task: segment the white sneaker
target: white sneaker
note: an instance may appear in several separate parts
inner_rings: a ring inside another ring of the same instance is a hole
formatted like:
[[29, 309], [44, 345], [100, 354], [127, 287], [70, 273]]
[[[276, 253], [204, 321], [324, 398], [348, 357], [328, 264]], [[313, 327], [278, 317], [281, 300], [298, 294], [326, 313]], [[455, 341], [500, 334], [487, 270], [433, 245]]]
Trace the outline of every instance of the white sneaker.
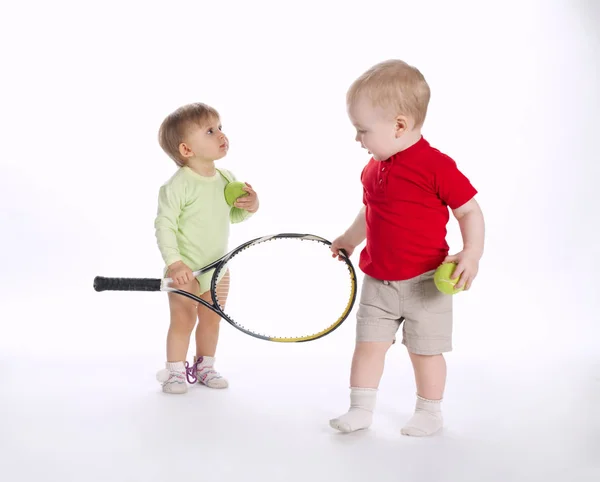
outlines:
[[156, 376], [157, 380], [161, 383], [163, 392], [173, 394], [182, 394], [187, 392], [188, 390], [186, 379], [186, 369], [184, 366], [183, 362], [178, 362], [172, 363], [166, 362], [166, 368], [159, 371]]
[[210, 388], [219, 389], [223, 389], [228, 387], [228, 381], [218, 372], [214, 368], [214, 364], [215, 360], [214, 357], [194, 357], [194, 363], [190, 368], [186, 361], [187, 372], [190, 383], [194, 383], [197, 382]]

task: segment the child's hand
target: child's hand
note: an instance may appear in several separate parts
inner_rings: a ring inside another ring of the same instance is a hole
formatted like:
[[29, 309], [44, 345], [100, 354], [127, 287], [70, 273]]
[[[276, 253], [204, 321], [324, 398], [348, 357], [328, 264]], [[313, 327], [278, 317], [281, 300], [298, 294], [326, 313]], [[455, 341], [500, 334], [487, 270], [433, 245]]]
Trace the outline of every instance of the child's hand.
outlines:
[[252, 186], [248, 183], [246, 183], [246, 187], [243, 189], [250, 194], [249, 195], [238, 198], [234, 205], [236, 207], [247, 211], [251, 213], [255, 213], [259, 207], [259, 202], [258, 197], [256, 193], [252, 188]]
[[173, 280], [172, 284], [176, 286], [184, 285], [188, 283], [194, 279], [193, 273], [191, 269], [185, 264], [181, 261], [178, 261], [169, 265], [167, 272], [167, 277]]
[[342, 256], [339, 251], [343, 249], [349, 258], [351, 256], [356, 246], [349, 241], [345, 235], [342, 235], [335, 239], [332, 243], [330, 248], [333, 254], [331, 255], [335, 258], [336, 256], [339, 260], [343, 260]]
[[445, 258], [444, 262], [455, 262], [457, 265], [451, 277], [453, 279], [460, 277], [460, 281], [456, 285], [457, 289], [464, 286], [465, 291], [469, 289], [478, 272], [479, 258], [476, 254], [466, 250], [464, 250], [454, 255], [450, 255]]

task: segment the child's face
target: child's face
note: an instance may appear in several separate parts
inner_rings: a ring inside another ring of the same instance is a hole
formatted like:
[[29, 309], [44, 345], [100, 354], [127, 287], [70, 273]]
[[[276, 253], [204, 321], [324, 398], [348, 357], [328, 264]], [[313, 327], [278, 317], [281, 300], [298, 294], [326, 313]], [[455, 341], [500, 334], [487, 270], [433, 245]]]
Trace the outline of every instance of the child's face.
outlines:
[[404, 130], [401, 125], [399, 131], [398, 120], [384, 111], [383, 109], [374, 107], [368, 98], [361, 95], [352, 105], [348, 106], [348, 114], [351, 121], [355, 127], [357, 132], [355, 140], [360, 143], [362, 147], [368, 150], [375, 160], [380, 161], [384, 161], [388, 159], [393, 155], [401, 150], [401, 142], [399, 138], [402, 134]]
[[229, 142], [227, 136], [223, 133], [221, 123], [219, 118], [212, 118], [201, 126], [196, 125], [190, 128], [185, 138], [185, 142], [180, 145], [180, 150], [184, 157], [212, 161], [223, 158], [227, 153], [229, 146]]

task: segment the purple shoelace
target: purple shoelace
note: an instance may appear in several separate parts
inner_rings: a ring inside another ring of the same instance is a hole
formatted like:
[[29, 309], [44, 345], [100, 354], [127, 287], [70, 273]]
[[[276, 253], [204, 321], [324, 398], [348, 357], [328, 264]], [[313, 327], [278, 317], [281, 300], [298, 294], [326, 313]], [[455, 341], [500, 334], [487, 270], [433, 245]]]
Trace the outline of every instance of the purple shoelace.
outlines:
[[198, 369], [198, 365], [203, 361], [203, 357], [199, 357], [196, 361], [195, 363], [194, 363], [190, 366], [189, 362], [186, 361], [185, 366], [186, 371], [186, 375], [188, 383], [192, 384], [196, 383], [198, 379], [196, 374]]

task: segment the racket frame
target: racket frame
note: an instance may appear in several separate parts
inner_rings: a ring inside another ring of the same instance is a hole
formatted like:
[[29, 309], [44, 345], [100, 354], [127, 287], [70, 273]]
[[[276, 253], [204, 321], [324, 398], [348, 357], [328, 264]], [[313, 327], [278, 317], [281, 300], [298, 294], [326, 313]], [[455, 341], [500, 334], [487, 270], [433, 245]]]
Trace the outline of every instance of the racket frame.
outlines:
[[[155, 282], [158, 289], [147, 289], [143, 291], [159, 291], [175, 293], [193, 300], [218, 314], [232, 326], [242, 332], [255, 338], [273, 342], [290, 343], [312, 341], [323, 337], [335, 331], [348, 317], [356, 300], [357, 292], [357, 277], [353, 265], [344, 250], [339, 251], [350, 273], [351, 293], [346, 307], [340, 317], [331, 325], [317, 333], [300, 337], [273, 337], [253, 332], [236, 322], [219, 307], [217, 292], [218, 276], [225, 264], [242, 251], [251, 247], [251, 246], [278, 239], [298, 239], [302, 241], [318, 242], [331, 247], [331, 242], [324, 238], [311, 234], [289, 233], [274, 234], [253, 239], [242, 244], [211, 263], [192, 273], [195, 278], [204, 273], [214, 269], [210, 289], [212, 304], [194, 294], [172, 286], [173, 279], [169, 278], [146, 280]], [[94, 287], [98, 292], [106, 289], [100, 289], [104, 280], [111, 279], [97, 276], [94, 281]]]

